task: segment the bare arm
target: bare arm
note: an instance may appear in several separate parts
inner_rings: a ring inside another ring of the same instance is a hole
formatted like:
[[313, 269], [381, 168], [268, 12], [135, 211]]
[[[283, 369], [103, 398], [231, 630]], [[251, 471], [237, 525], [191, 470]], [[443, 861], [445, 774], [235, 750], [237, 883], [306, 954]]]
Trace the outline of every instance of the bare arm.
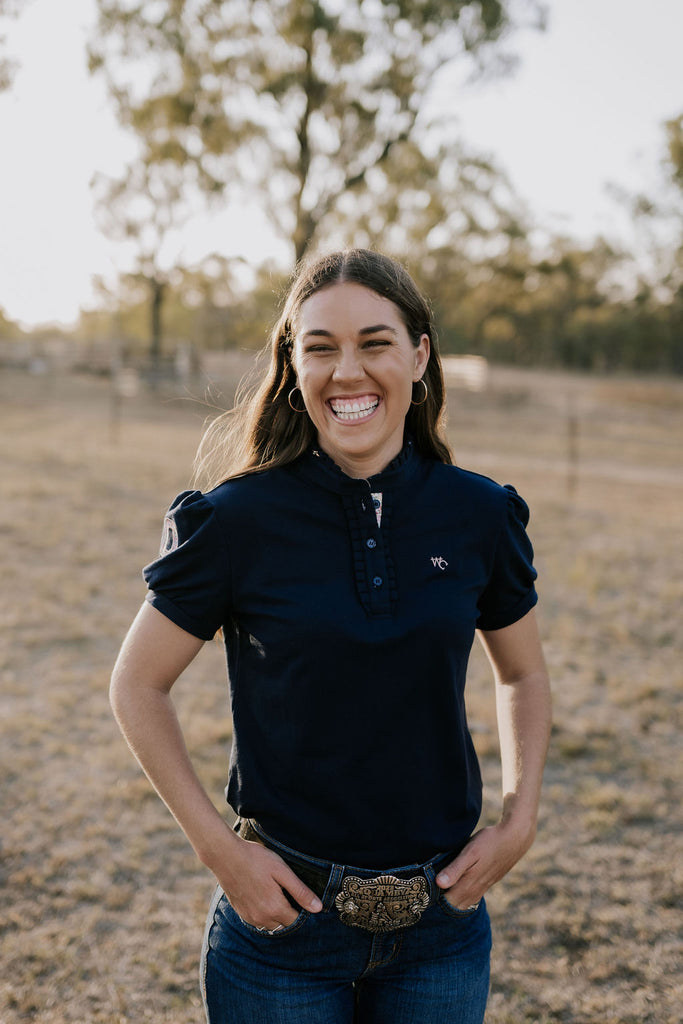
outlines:
[[517, 622], [500, 630], [481, 632], [480, 637], [494, 672], [502, 768], [503, 810], [500, 823], [477, 833], [461, 853], [437, 878], [437, 884], [448, 891], [448, 898], [457, 908], [474, 905], [494, 883], [504, 876], [532, 845], [534, 839], [542, 778], [550, 732], [551, 702], [549, 682], [533, 610]]
[[278, 856], [258, 844], [245, 842], [232, 831], [214, 806], [193, 768], [170, 695], [171, 687], [201, 649], [203, 642], [177, 626], [146, 602], [140, 610], [122, 646], [112, 675], [110, 697], [116, 719], [134, 755], [187, 836], [199, 859], [213, 871], [237, 913], [256, 926], [271, 929], [291, 923], [297, 915], [284, 894], [284, 889], [301, 905], [314, 912], [320, 909], [319, 901]]

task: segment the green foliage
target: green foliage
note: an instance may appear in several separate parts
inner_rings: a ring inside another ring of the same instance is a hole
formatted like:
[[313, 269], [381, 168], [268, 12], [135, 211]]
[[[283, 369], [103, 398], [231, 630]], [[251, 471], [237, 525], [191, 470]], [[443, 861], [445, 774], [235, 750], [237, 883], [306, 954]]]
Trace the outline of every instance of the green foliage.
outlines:
[[[103, 227], [114, 236], [137, 243], [137, 274], [121, 281], [117, 316], [135, 338], [146, 331], [159, 351], [162, 316], [169, 339], [189, 339], [201, 347], [260, 347], [272, 317], [281, 276], [268, 267], [249, 280], [224, 263], [181, 269], [160, 258], [169, 232], [183, 224], [200, 192], [212, 197], [256, 195], [278, 233], [291, 241], [293, 261], [310, 249], [350, 244], [376, 246], [406, 261], [435, 306], [443, 351], [480, 353], [498, 361], [598, 370], [682, 371], [683, 245], [649, 251], [656, 269], [648, 276], [627, 256], [600, 239], [587, 248], [562, 238], [548, 239], [542, 251], [532, 243], [532, 223], [494, 162], [472, 154], [455, 139], [451, 120], [427, 123], [426, 101], [437, 76], [454, 65], [495, 72], [506, 68], [505, 42], [526, 8], [540, 27], [542, 11], [532, 0], [270, 0], [97, 0], [99, 20], [90, 47], [90, 67], [106, 79], [120, 119], [140, 140], [140, 153], [120, 182], [97, 181]], [[667, 225], [679, 224], [683, 244], [683, 116], [667, 123], [666, 171], [672, 196], [666, 207]], [[638, 198], [633, 204], [643, 222], [665, 218], [660, 196]]]
[[531, 366], [556, 366], [588, 371], [683, 372], [682, 346], [683, 292], [671, 302], [663, 300], [657, 289], [642, 285], [635, 295], [619, 284], [629, 266], [630, 258], [599, 239], [589, 248], [580, 248], [567, 239], [555, 239], [551, 250], [543, 259], [536, 258], [525, 240], [515, 240], [495, 258], [475, 264], [449, 261], [448, 251], [420, 278], [425, 291], [433, 297], [443, 352], [473, 352], [500, 362]]
[[[515, 238], [493, 258], [472, 262], [453, 249], [435, 250], [410, 268], [433, 303], [442, 353], [478, 353], [496, 362], [539, 367], [562, 367], [596, 372], [683, 373], [683, 291], [671, 302], [662, 302], [656, 290], [643, 285], [634, 297], [624, 294], [609, 280], [618, 274], [626, 258], [601, 241], [586, 250], [559, 239], [544, 259], [535, 259], [525, 240]], [[169, 277], [165, 295], [164, 324], [169, 346], [188, 344], [199, 350], [259, 349], [264, 345], [286, 286], [286, 274], [268, 264], [251, 273], [239, 262], [212, 255], [196, 267], [175, 270]], [[148, 337], [148, 285], [143, 275], [122, 275], [116, 292], [101, 291], [101, 309], [82, 314], [76, 335], [87, 341], [116, 340], [123, 356], [141, 357]]]
[[0, 308], [0, 340], [16, 340], [25, 337], [25, 333], [18, 324], [13, 321], [6, 316], [2, 308]]
[[[265, 265], [255, 271], [247, 271], [241, 261], [212, 254], [196, 266], [174, 269], [167, 277], [164, 295], [163, 328], [171, 350], [181, 343], [200, 351], [237, 348], [258, 349], [264, 345], [275, 315], [275, 310], [286, 283], [286, 275], [278, 269]], [[143, 357], [148, 347], [149, 331], [149, 280], [143, 273], [121, 274], [115, 289], [108, 288], [102, 281], [98, 281], [98, 303], [97, 308], [81, 312], [75, 334], [81, 340], [91, 342], [115, 342], [122, 357], [136, 360]]]
[[[297, 260], [339, 211], [342, 197], [371, 189], [370, 172], [383, 166], [403, 142], [417, 143], [425, 129], [420, 120], [427, 94], [437, 74], [446, 66], [463, 59], [490, 68], [500, 57], [500, 39], [513, 27], [512, 9], [527, 8], [540, 15], [535, 0], [396, 0], [349, 0], [342, 5], [325, 0], [158, 0], [133, 6], [98, 0], [99, 24], [90, 49], [90, 68], [106, 77], [121, 120], [144, 139], [146, 163], [171, 160], [195, 171], [197, 184], [210, 193], [254, 189], [265, 204], [274, 226], [291, 242]], [[406, 179], [393, 175], [391, 179], [398, 189]], [[347, 203], [343, 215], [351, 217]]]
[[5, 37], [1, 30], [3, 21], [8, 18], [17, 16], [20, 12], [26, 1], [27, 0], [0, 0], [0, 92], [11, 87], [13, 76], [17, 69], [17, 63], [3, 52], [5, 48]]
[[[157, 362], [161, 353], [162, 313], [170, 282], [161, 254], [170, 232], [185, 221], [198, 190], [212, 197], [256, 192], [276, 230], [292, 242], [293, 258], [298, 260], [314, 240], [343, 218], [346, 231], [356, 225], [358, 235], [410, 221], [403, 234], [427, 233], [439, 222], [445, 225], [439, 158], [422, 157], [424, 101], [438, 71], [460, 59], [491, 67], [499, 53], [495, 45], [512, 26], [511, 6], [538, 11], [536, 0], [350, 0], [342, 5], [326, 0], [153, 0], [134, 4], [97, 0], [98, 24], [89, 49], [90, 71], [104, 76], [122, 122], [140, 141], [139, 153], [120, 180], [95, 179], [102, 228], [111, 236], [136, 243], [138, 274], [147, 279], [150, 306], [149, 333], [151, 356]], [[459, 152], [454, 165], [465, 163]]]
[[683, 194], [683, 113], [677, 118], [666, 122], [665, 127], [667, 139], [667, 156], [666, 161], [671, 179]]

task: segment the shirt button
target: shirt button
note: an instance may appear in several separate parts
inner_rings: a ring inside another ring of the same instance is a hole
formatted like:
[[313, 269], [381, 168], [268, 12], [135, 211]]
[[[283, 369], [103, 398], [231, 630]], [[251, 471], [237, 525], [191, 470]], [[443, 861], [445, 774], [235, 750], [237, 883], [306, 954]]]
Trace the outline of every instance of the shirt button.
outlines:
[[378, 587], [382, 585], [383, 581], [381, 576], [375, 576], [372, 581], [374, 586]]
[[373, 506], [376, 510], [380, 507], [381, 503], [379, 499], [375, 498], [373, 500]]
[[376, 540], [372, 538], [369, 538], [366, 542], [366, 544], [368, 548], [373, 549], [376, 547]]

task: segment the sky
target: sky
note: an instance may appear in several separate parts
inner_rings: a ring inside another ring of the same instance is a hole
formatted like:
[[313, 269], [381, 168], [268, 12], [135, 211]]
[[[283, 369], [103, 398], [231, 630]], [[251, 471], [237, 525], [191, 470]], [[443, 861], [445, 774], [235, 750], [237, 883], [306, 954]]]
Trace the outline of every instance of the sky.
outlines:
[[[445, 78], [433, 100], [436, 108], [456, 111], [460, 135], [470, 147], [493, 157], [539, 224], [587, 243], [599, 234], [628, 243], [629, 226], [623, 209], [608, 195], [607, 183], [655, 195], [664, 144], [663, 121], [683, 114], [683, 66], [679, 44], [683, 36], [683, 2], [673, 0], [546, 0], [550, 20], [545, 34], [523, 31], [510, 39], [510, 49], [521, 58], [517, 71], [511, 76], [464, 89]], [[94, 0], [29, 0], [23, 15], [4, 29], [7, 51], [20, 65], [10, 92], [0, 95], [0, 310], [24, 326], [75, 322], [81, 309], [94, 303], [93, 276], [114, 280], [118, 271], [128, 269], [123, 250], [98, 231], [90, 182], [96, 171], [117, 175], [134, 153], [134, 144], [117, 125], [102, 82], [87, 75], [85, 44], [94, 19]], [[255, 262], [283, 254], [260, 213], [234, 209], [210, 218], [196, 218], [178, 242], [178, 257], [194, 262], [214, 250]]]

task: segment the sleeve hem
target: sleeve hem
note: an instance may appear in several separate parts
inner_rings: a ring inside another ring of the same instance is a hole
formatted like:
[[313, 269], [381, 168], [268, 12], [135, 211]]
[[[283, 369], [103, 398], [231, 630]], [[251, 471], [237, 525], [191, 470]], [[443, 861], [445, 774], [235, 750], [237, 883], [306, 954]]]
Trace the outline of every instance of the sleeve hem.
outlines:
[[200, 626], [197, 622], [187, 615], [176, 605], [164, 596], [153, 591], [148, 591], [144, 599], [175, 624], [195, 637], [204, 641], [212, 640], [217, 630], [212, 630], [209, 634], [204, 626]]
[[514, 607], [503, 613], [487, 618], [481, 618], [477, 621], [476, 628], [485, 631], [491, 631], [500, 629], [513, 624], [518, 621], [532, 609], [538, 603], [538, 596], [536, 591], [533, 587]]

